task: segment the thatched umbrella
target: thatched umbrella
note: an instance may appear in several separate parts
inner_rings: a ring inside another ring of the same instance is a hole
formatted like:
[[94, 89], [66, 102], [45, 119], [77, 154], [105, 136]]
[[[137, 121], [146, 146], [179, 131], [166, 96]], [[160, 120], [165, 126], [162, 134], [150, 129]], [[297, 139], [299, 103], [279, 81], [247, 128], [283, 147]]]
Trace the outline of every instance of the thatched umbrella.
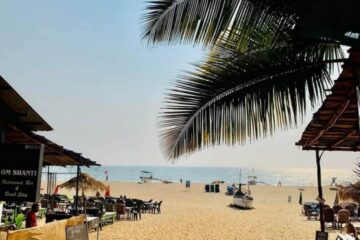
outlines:
[[[82, 189], [82, 191], [93, 191], [95, 192], [99, 190], [101, 191], [105, 191], [107, 187], [106, 186], [106, 185], [92, 177], [89, 174], [85, 173], [81, 173], [80, 176], [81, 182], [80, 180], [80, 185]], [[77, 188], [77, 177], [74, 177], [58, 186], [61, 188], [66, 188], [68, 189]]]
[[339, 205], [339, 193], [337, 190], [336, 195], [334, 201], [334, 206]]
[[339, 192], [338, 190], [340, 199], [345, 201], [348, 200], [352, 200], [356, 202], [360, 203], [360, 181], [355, 182], [357, 183], [352, 184], [342, 185], [338, 186]]

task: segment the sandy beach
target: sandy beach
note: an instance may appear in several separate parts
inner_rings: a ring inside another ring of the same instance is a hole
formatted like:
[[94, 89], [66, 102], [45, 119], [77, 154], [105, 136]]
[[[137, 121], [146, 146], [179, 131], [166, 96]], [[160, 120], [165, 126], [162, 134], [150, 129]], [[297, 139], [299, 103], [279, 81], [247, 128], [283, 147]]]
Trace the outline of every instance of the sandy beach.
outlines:
[[[192, 184], [190, 189], [186, 189], [184, 184], [170, 184], [152, 183], [142, 184], [132, 183], [110, 182], [112, 196], [125, 195], [129, 197], [147, 200], [152, 199], [156, 201], [163, 200], [162, 214], [143, 214], [142, 220], [136, 221], [120, 220], [111, 225], [106, 225], [100, 233], [100, 240], [131, 239], [183, 239], [202, 239], [206, 240], [215, 239], [291, 239], [313, 239], [316, 231], [319, 227], [319, 221], [308, 220], [301, 213], [301, 207], [298, 202], [299, 194], [298, 187], [252, 186], [250, 191], [254, 197], [254, 208], [250, 210], [239, 210], [228, 206], [232, 202], [232, 198], [224, 194], [226, 188], [226, 184], [221, 185], [221, 193], [204, 193], [204, 184]], [[303, 201], [314, 201], [317, 196], [317, 187], [304, 187]], [[335, 199], [335, 191], [330, 191], [329, 187], [324, 187], [324, 196], [330, 206]], [[334, 239], [338, 231], [329, 230], [330, 234], [330, 239]], [[96, 234], [92, 231], [91, 240], [96, 239]], [[291, 203], [287, 203], [289, 195], [292, 199]]]

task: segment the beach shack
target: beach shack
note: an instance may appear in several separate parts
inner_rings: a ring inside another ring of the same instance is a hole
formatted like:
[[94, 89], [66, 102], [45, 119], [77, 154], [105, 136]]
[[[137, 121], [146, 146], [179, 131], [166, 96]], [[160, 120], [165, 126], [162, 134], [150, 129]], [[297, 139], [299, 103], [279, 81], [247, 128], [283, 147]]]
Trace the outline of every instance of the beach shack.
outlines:
[[[0, 155], [1, 159], [0, 166], [0, 201], [4, 201], [13, 203], [17, 206], [27, 202], [35, 202], [40, 200], [40, 189], [42, 169], [47, 166], [77, 166], [77, 175], [79, 179], [81, 166], [93, 166], [99, 164], [89, 159], [85, 158], [80, 154], [61, 146], [34, 132], [54, 130], [0, 75]], [[81, 227], [74, 228], [75, 230], [71, 232], [72, 227], [84, 224], [84, 216], [79, 216], [68, 220], [58, 221], [51, 224], [40, 227], [15, 231], [7, 232], [5, 239], [35, 239], [51, 239], [66, 239], [66, 235], [72, 236]], [[54, 183], [54, 175], [48, 171], [48, 179], [47, 190], [48, 196], [53, 193]], [[0, 238], [3, 239], [4, 235], [1, 233]], [[79, 239], [87, 239], [85, 235], [84, 238], [76, 238]], [[76, 192], [78, 196], [78, 187]]]
[[321, 177], [321, 168], [320, 161], [325, 151], [346, 151], [355, 152], [360, 151], [360, 130], [359, 132], [360, 120], [359, 116], [360, 98], [360, 49], [354, 47], [349, 50], [350, 56], [343, 66], [343, 70], [339, 77], [335, 82], [322, 105], [319, 109], [313, 116], [313, 118], [304, 131], [301, 138], [295, 145], [301, 146], [303, 150], [314, 150], [316, 154], [318, 189], [320, 209], [320, 215], [321, 231], [324, 232], [325, 228], [323, 213], [323, 206], [324, 202], [322, 190]]

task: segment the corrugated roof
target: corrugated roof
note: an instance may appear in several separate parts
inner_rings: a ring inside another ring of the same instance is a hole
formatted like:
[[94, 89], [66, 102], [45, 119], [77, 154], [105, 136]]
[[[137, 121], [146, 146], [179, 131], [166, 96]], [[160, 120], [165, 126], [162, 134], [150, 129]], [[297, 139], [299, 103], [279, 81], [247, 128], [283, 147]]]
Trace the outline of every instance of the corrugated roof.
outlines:
[[52, 127], [26, 102], [7, 82], [1, 75], [0, 78], [0, 106], [2, 110], [0, 113], [0, 118], [4, 120], [8, 123], [13, 124], [25, 130], [34, 131], [51, 131]]
[[306, 128], [300, 140], [295, 144], [303, 147], [304, 150], [313, 150], [344, 151], [360, 151], [359, 113], [360, 89], [359, 90], [360, 78], [360, 51], [354, 49], [350, 51], [349, 58], [344, 65], [342, 72], [332, 88], [330, 93], [326, 98], [319, 110], [314, 114], [313, 118]]

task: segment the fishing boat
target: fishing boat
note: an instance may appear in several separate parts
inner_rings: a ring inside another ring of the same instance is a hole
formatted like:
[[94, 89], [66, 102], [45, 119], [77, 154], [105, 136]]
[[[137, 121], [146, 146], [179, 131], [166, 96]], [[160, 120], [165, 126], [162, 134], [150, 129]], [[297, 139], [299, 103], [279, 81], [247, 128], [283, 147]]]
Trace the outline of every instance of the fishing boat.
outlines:
[[241, 184], [241, 170], [240, 168], [239, 179], [239, 188], [233, 195], [233, 202], [234, 206], [245, 209], [250, 209], [252, 206], [253, 198], [251, 195], [248, 183], [248, 191], [242, 191], [242, 185], [244, 185], [245, 184]]
[[239, 184], [239, 190], [233, 195], [233, 199], [234, 205], [241, 208], [248, 209], [252, 207], [253, 198], [250, 193], [250, 191], [244, 192], [241, 189], [241, 185], [243, 184]]

